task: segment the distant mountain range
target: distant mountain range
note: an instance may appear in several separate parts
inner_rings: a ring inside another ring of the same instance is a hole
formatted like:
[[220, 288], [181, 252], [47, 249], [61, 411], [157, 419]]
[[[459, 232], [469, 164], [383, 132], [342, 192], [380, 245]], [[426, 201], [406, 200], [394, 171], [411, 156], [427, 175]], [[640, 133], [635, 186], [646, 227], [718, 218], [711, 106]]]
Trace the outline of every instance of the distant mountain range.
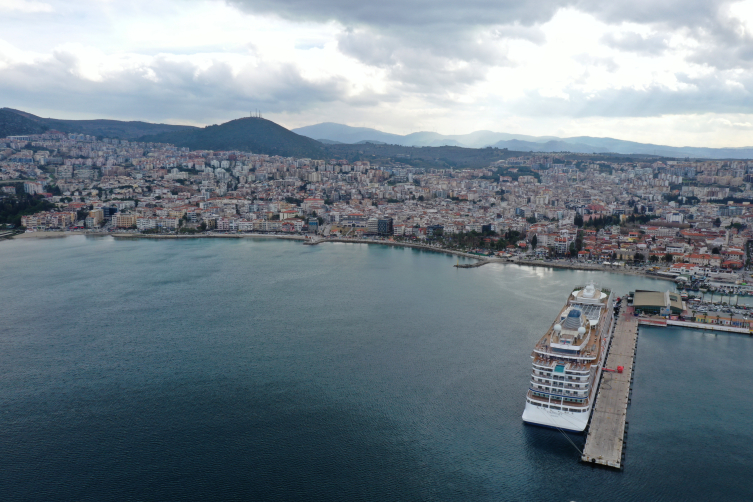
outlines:
[[[705, 158], [718, 159], [753, 159], [753, 147], [735, 148], [674, 147], [587, 136], [564, 138], [545, 136], [539, 137], [487, 131], [478, 131], [463, 135], [444, 135], [433, 132], [419, 132], [406, 135], [396, 135], [368, 128], [360, 128], [334, 123], [325, 123], [289, 130], [269, 120], [252, 117], [237, 119], [218, 125], [199, 127], [150, 123], [138, 121], [94, 120], [65, 120], [39, 117], [29, 113], [9, 108], [0, 108], [0, 137], [29, 134], [38, 134], [52, 129], [96, 136], [151, 142], [169, 143], [193, 149], [220, 150], [245, 150], [263, 154], [324, 159], [333, 157], [354, 160], [365, 158], [393, 158], [410, 159], [413, 164], [440, 167], [477, 167], [513, 155], [517, 152], [560, 152]], [[501, 150], [486, 152], [488, 146]]]
[[329, 144], [348, 144], [371, 143], [419, 147], [455, 146], [469, 148], [483, 148], [489, 146], [524, 152], [553, 152], [638, 154], [676, 157], [748, 159], [753, 158], [753, 147], [733, 148], [680, 147], [641, 143], [610, 138], [601, 138], [586, 136], [563, 138], [548, 136], [531, 136], [496, 132], [484, 130], [462, 135], [444, 135], [433, 132], [418, 132], [406, 135], [386, 133], [375, 129], [349, 126], [330, 122], [293, 129], [292, 132]]

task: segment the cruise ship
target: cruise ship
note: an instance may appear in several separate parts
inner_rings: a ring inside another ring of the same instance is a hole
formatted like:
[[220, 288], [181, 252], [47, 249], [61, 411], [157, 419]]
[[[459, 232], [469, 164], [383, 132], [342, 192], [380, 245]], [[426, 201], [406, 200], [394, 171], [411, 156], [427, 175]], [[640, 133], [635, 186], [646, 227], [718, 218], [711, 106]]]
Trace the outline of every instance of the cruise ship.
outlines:
[[611, 290], [590, 284], [584, 287], [575, 288], [570, 294], [566, 303], [552, 324], [533, 350], [532, 356], [532, 372], [522, 419], [526, 423], [573, 432], [583, 432], [587, 426], [596, 395], [611, 336], [614, 319], [613, 296]]

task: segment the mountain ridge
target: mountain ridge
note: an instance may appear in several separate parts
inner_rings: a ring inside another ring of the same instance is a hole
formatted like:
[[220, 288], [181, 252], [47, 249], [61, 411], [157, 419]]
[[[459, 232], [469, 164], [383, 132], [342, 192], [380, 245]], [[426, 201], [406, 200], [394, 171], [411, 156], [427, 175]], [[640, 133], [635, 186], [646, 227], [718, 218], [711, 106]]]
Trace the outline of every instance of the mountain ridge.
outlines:
[[[470, 150], [491, 147], [512, 152], [606, 154], [660, 156], [679, 158], [685, 157], [719, 159], [753, 159], [753, 147], [727, 148], [679, 147], [635, 142], [606, 137], [579, 136], [568, 138], [520, 135], [483, 130], [463, 135], [447, 135], [424, 131], [401, 136], [368, 128], [360, 128], [334, 123], [323, 123], [289, 130], [271, 121], [256, 117], [246, 117], [232, 120], [220, 125], [201, 127], [151, 123], [138, 121], [96, 120], [68, 120], [39, 117], [30, 113], [10, 108], [0, 108], [0, 137], [42, 133], [51, 129], [97, 136], [151, 142], [169, 143], [193, 149], [220, 150], [247, 150], [262, 154], [325, 159], [335, 152], [352, 156], [364, 155], [365, 150], [359, 146], [395, 146], [409, 148], [457, 148], [461, 150], [442, 150], [453, 154], [450, 164], [455, 165], [460, 152], [465, 151], [472, 157]], [[383, 148], [381, 152], [395, 153], [391, 148]], [[419, 155], [424, 157], [428, 154], [424, 152]]]
[[519, 151], [547, 153], [568, 151], [574, 153], [598, 153], [639, 154], [673, 157], [698, 157], [714, 159], [730, 158], [735, 159], [753, 159], [753, 146], [729, 148], [694, 147], [688, 146], [678, 147], [630, 141], [607, 137], [579, 136], [564, 138], [549, 136], [534, 136], [497, 132], [484, 130], [462, 135], [443, 135], [439, 133], [425, 131], [402, 135], [387, 133], [371, 128], [348, 126], [344, 124], [326, 122], [292, 129], [292, 131], [305, 136], [315, 135], [321, 140], [347, 144], [354, 144], [367, 141], [377, 141], [400, 146], [457, 146], [467, 148], [483, 148], [489, 146]]
[[106, 119], [78, 120], [71, 120], [48, 118], [43, 118], [24, 111], [5, 107], [0, 109], [0, 137], [28, 134], [39, 134], [50, 129], [68, 133], [77, 133], [121, 139], [131, 140], [144, 135], [184, 130], [197, 129], [193, 126], [162, 124], [158, 124], [140, 121], [122, 121]]
[[213, 125], [186, 131], [169, 132], [139, 137], [137, 141], [164, 143], [170, 143], [179, 147], [187, 147], [193, 150], [246, 150], [256, 153], [289, 157], [303, 157], [322, 158], [326, 156], [325, 145], [315, 140], [295, 133], [269, 120], [257, 117], [245, 117], [226, 122], [219, 125]]

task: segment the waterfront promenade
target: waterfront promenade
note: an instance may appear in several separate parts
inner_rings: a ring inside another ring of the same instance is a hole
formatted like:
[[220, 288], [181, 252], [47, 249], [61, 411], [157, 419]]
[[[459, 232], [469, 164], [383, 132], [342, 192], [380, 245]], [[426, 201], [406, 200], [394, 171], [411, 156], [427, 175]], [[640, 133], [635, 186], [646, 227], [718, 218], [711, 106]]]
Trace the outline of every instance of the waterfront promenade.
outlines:
[[603, 371], [595, 407], [591, 420], [585, 447], [581, 459], [582, 461], [621, 469], [626, 423], [626, 417], [638, 331], [638, 320], [628, 312], [623, 312], [617, 319], [605, 367], [616, 370], [619, 365], [624, 368], [622, 373]]

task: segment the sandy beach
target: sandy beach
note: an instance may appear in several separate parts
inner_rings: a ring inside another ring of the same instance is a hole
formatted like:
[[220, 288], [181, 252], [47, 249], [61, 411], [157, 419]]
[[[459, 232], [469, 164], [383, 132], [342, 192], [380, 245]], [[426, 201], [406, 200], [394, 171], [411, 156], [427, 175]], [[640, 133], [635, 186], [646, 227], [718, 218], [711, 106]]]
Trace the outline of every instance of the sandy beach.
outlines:
[[18, 239], [38, 239], [57, 238], [61, 238], [69, 236], [80, 235], [85, 235], [85, 232], [71, 232], [41, 231], [36, 232], [27, 232], [15, 235], [11, 238]]

